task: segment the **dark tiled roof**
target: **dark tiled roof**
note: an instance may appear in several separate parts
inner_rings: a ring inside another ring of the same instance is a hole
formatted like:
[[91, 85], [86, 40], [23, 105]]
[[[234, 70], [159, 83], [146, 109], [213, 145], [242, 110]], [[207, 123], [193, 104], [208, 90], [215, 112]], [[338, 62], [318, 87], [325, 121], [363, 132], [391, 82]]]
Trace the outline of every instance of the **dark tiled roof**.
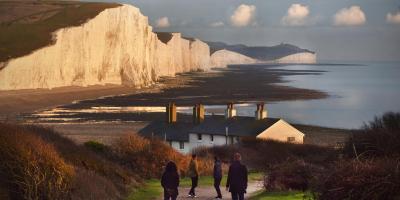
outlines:
[[204, 122], [190, 130], [191, 133], [211, 134], [218, 135], [225, 135], [226, 127], [228, 127], [228, 134], [232, 136], [255, 136], [257, 135], [271, 126], [276, 123], [280, 119], [275, 119], [269, 118], [261, 120], [255, 120], [254, 117], [235, 117], [231, 119], [227, 120], [220, 116], [211, 116], [206, 118]]
[[169, 124], [165, 122], [159, 121], [155, 121], [151, 123], [143, 129], [138, 132], [145, 137], [152, 137], [152, 135], [164, 139], [166, 133], [167, 141], [189, 141], [189, 133], [211, 134], [216, 135], [225, 135], [226, 127], [228, 127], [228, 134], [232, 136], [255, 136], [257, 135], [271, 126], [276, 123], [280, 119], [274, 119], [270, 118], [261, 120], [255, 120], [254, 117], [235, 117], [231, 119], [227, 120], [222, 116], [206, 116], [205, 121], [198, 125], [193, 125], [195, 124], [184, 122], [178, 122], [174, 124]]
[[142, 136], [150, 138], [150, 137], [154, 136], [159, 138], [164, 139], [166, 133], [167, 141], [189, 141], [189, 130], [190, 130], [195, 126], [191, 123], [181, 122], [173, 123], [175, 124], [169, 124], [165, 122], [161, 121], [154, 121], [147, 126], [139, 131], [139, 132]]

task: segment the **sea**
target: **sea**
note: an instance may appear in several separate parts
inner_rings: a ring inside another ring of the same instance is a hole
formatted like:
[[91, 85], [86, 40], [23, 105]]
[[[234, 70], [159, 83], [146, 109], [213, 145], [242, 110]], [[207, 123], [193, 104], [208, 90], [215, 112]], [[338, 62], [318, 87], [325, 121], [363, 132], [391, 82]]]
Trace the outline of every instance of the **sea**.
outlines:
[[[276, 65], [272, 68], [295, 71], [305, 71], [303, 70], [322, 71], [313, 75], [301, 73], [298, 75], [283, 76], [283, 82], [277, 84], [287, 86], [324, 91], [329, 94], [328, 98], [313, 100], [297, 100], [273, 102], [264, 102], [268, 112], [268, 117], [278, 118], [282, 118], [291, 123], [313, 125], [326, 127], [350, 129], [357, 129], [375, 118], [380, 116], [387, 112], [400, 112], [400, 62], [368, 62], [370, 63], [328, 64], [320, 64]], [[79, 118], [74, 118], [75, 114], [80, 113], [82, 117], [86, 113], [99, 113], [103, 114], [112, 113], [141, 113], [166, 112], [164, 107], [150, 107], [138, 106], [120, 107], [95, 106], [79, 110], [70, 110], [62, 108], [57, 108], [32, 114], [37, 117], [44, 119], [49, 123], [53, 119], [58, 122], [62, 121], [66, 122], [85, 121], [85, 119]], [[255, 108], [255, 104], [251, 102], [247, 103], [235, 104], [239, 116], [254, 116]], [[205, 105], [206, 115], [223, 115], [225, 106], [221, 105]], [[192, 107], [178, 107], [178, 112], [191, 115]], [[112, 121], [128, 121], [128, 118], [118, 119], [103, 119], [101, 120]], [[95, 123], [102, 123], [96, 119]]]

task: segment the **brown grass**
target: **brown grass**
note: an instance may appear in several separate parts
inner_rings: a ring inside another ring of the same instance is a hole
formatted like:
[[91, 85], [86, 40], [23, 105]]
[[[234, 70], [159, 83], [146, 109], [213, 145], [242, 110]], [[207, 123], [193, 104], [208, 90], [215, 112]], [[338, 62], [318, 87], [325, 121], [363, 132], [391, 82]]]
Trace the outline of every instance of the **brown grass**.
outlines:
[[72, 181], [75, 176], [75, 171], [73, 166], [67, 163], [60, 156], [53, 145], [47, 143], [39, 137], [30, 132], [22, 131], [14, 128], [3, 130], [8, 127], [1, 126], [2, 134], [0, 134], [0, 172], [2, 184], [7, 184], [9, 188], [17, 188], [13, 193], [14, 198], [33, 199], [64, 199], [71, 186]]
[[362, 161], [350, 160], [344, 160], [339, 162], [332, 168], [326, 171], [327, 175], [325, 176], [321, 176], [319, 180], [319, 184], [315, 190], [318, 191], [320, 199], [332, 200], [336, 199], [363, 200], [392, 200], [400, 198], [400, 159], [384, 158], [382, 159], [374, 159]]
[[[161, 175], [167, 162], [173, 161], [177, 164], [179, 172], [184, 177], [190, 161], [190, 156], [184, 155], [172, 148], [166, 143], [158, 139], [149, 140], [136, 134], [130, 134], [117, 140], [112, 147], [114, 156], [118, 158], [119, 162], [123, 165], [129, 168], [147, 178], [159, 178]], [[198, 159], [200, 175], [211, 174], [212, 170], [212, 166], [209, 159]]]

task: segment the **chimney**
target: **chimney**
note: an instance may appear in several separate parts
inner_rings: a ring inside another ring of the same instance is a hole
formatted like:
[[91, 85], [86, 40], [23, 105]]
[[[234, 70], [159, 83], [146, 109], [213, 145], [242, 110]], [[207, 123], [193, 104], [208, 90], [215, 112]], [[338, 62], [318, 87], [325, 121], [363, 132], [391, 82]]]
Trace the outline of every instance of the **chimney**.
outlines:
[[228, 119], [229, 119], [236, 116], [236, 111], [233, 107], [233, 103], [229, 103], [228, 105], [227, 103], [227, 108], [225, 112], [225, 118]]
[[177, 120], [176, 106], [175, 103], [170, 103], [166, 106], [166, 110], [167, 122], [170, 123], [175, 123]]
[[193, 123], [195, 124], [199, 124], [204, 121], [204, 114], [205, 116], [204, 106], [201, 104], [196, 104], [193, 108]]
[[257, 104], [257, 110], [255, 112], [255, 119], [258, 120], [264, 119], [267, 118], [267, 112], [268, 111], [264, 110], [264, 103], [261, 103]]

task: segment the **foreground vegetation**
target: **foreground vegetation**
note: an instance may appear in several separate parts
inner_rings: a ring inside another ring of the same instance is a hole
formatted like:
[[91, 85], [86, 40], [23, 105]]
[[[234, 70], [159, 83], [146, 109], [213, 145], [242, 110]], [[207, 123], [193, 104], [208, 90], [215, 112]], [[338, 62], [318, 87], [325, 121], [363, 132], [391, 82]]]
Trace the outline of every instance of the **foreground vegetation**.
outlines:
[[[177, 163], [181, 176], [184, 177], [190, 158], [177, 152], [163, 141], [146, 139], [135, 134], [129, 134], [115, 141], [114, 145], [108, 146], [95, 142], [88, 142], [83, 145], [77, 145], [49, 129], [33, 126], [0, 124], [0, 199], [127, 199], [149, 199], [159, 196], [162, 191], [159, 181], [164, 165], [171, 160]], [[200, 185], [212, 185], [211, 173], [213, 157], [218, 156], [225, 162], [224, 170], [231, 160], [233, 152], [242, 152], [244, 162], [250, 170], [264, 172], [264, 179], [265, 192], [260, 193], [252, 199], [297, 199], [305, 197], [307, 199], [379, 199], [388, 200], [400, 198], [400, 113], [388, 113], [366, 125], [360, 130], [355, 132], [343, 150], [338, 150], [308, 145], [301, 145], [251, 139], [244, 139], [239, 145], [197, 149], [201, 174]], [[190, 182], [188, 178], [182, 178], [181, 186], [189, 186]], [[252, 173], [249, 179], [260, 179], [260, 173]]]
[[203, 156], [208, 157], [216, 155], [228, 161], [230, 152], [240, 152], [244, 155], [243, 160], [249, 167], [265, 172], [264, 186], [267, 192], [255, 198], [267, 198], [273, 192], [282, 192], [286, 195], [288, 191], [310, 191], [309, 198], [333, 200], [340, 199], [372, 199], [381, 200], [400, 199], [400, 113], [387, 113], [366, 125], [362, 129], [354, 131], [351, 138], [342, 150], [337, 150], [307, 145], [284, 144], [271, 141], [262, 141], [251, 139], [245, 139], [240, 146], [234, 146], [216, 147], [208, 149], [199, 149], [198, 153]]
[[[183, 176], [190, 158], [177, 152], [161, 140], [149, 140], [134, 134], [130, 134], [116, 141], [114, 145], [107, 146], [94, 142], [88, 142], [84, 146], [76, 144], [49, 129], [32, 126], [22, 126], [6, 124], [0, 124], [0, 196], [4, 199], [125, 199], [131, 189], [139, 187], [146, 179], [159, 178], [167, 161], [174, 160], [177, 164]], [[212, 166], [208, 160], [199, 159], [200, 173], [204, 175], [210, 174]]]
[[[50, 45], [53, 41], [52, 33], [58, 29], [73, 26], [77, 26], [84, 23], [89, 19], [94, 18], [99, 13], [105, 9], [119, 6], [119, 4], [111, 3], [95, 3], [59, 1], [43, 1], [39, 2], [0, 2], [0, 6], [4, 6], [8, 4], [12, 4], [13, 8], [6, 12], [20, 12], [18, 13], [10, 13], [10, 15], [21, 15], [24, 11], [26, 4], [31, 4], [30, 6], [34, 8], [36, 7], [38, 11], [33, 14], [25, 16], [23, 15], [13, 20], [0, 23], [0, 62], [6, 61], [11, 58], [19, 57], [28, 54], [37, 49]], [[44, 10], [43, 9], [52, 5], [55, 8]]]
[[250, 200], [313, 200], [312, 194], [308, 193], [310, 192], [296, 191], [289, 191], [281, 192], [283, 191], [273, 192], [269, 192], [263, 191], [265, 192], [261, 192], [250, 198]]

